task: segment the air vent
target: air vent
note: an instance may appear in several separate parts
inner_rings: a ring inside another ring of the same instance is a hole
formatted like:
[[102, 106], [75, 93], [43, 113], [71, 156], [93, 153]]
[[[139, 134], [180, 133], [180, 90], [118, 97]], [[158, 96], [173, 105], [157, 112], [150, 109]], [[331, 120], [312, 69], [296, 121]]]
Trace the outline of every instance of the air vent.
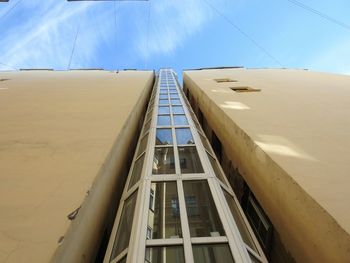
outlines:
[[223, 78], [221, 79], [214, 79], [214, 81], [216, 81], [218, 83], [226, 83], [233, 82], [237, 82], [237, 80], [233, 80], [228, 78]]
[[260, 89], [256, 89], [249, 87], [231, 87], [230, 89], [234, 91], [239, 93], [248, 92], [259, 92], [262, 90]]

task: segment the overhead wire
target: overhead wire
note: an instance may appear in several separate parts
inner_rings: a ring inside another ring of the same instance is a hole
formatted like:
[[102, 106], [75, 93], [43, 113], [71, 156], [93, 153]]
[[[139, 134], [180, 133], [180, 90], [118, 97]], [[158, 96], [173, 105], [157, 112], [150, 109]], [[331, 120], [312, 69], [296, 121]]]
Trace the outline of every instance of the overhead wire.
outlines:
[[349, 31], [350, 31], [350, 25], [347, 24], [339, 20], [313, 8], [299, 1], [295, 0], [286, 0], [289, 2], [301, 8], [319, 16], [330, 22], [331, 22]]
[[4, 17], [5, 17], [19, 5], [23, 0], [20, 0], [16, 2], [11, 8], [7, 10], [8, 11], [4, 13], [0, 18], [1, 21]]
[[18, 70], [18, 69], [14, 67], [4, 63], [0, 62], [0, 66], [1, 65], [14, 70]]
[[69, 61], [67, 68], [69, 70], [71, 66], [72, 59], [74, 54], [75, 49], [77, 40], [79, 34], [80, 28], [80, 23], [79, 23], [76, 34], [75, 35], [74, 41], [70, 56]]
[[266, 49], [253, 38], [247, 33], [244, 31], [236, 24], [230, 19], [221, 12], [213, 5], [208, 1], [206, 0], [203, 1], [210, 7], [220, 16], [227, 22], [237, 31], [247, 39], [261, 51], [277, 64], [282, 67], [284, 67], [281, 62]]
[[116, 50], [117, 51], [118, 38], [117, 31], [117, 10], [116, 1], [114, 1], [114, 19], [115, 35], [115, 59], [114, 57], [115, 61], [115, 68], [117, 71], [118, 67], [117, 58], [118, 58], [117, 54]]
[[146, 47], [146, 53], [147, 51], [145, 65], [145, 69], [147, 69], [148, 65], [149, 49], [149, 42], [150, 28], [151, 12], [151, 0], [149, 2], [148, 14], [147, 29]]

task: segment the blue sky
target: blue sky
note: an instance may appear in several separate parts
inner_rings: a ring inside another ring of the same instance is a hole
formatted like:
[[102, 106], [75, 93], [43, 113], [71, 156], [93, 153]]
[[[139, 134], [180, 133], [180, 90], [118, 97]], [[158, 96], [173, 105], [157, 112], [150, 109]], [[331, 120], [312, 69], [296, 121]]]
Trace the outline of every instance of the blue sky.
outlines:
[[[153, 0], [147, 2], [67, 2], [62, 0], [10, 0], [10, 3], [0, 3], [0, 64], [0, 69], [21, 68], [43, 68], [68, 69], [69, 62], [76, 33], [79, 30], [70, 68], [93, 68], [116, 69], [129, 68], [146, 69], [158, 69], [162, 67], [173, 67], [180, 73], [182, 69], [219, 66], [272, 67], [282, 67], [258, 48], [206, 3], [207, 1], [266, 50], [286, 68], [307, 68], [313, 70], [350, 74], [350, 31], [323, 18], [307, 11], [286, 0]], [[298, 0], [303, 3], [350, 25], [350, 0]]]

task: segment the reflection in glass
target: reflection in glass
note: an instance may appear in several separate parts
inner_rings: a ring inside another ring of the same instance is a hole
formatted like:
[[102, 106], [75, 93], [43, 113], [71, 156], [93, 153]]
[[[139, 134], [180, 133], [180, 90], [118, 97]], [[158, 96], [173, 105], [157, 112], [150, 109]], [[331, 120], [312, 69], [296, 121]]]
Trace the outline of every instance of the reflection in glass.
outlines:
[[169, 115], [160, 115], [162, 116], [158, 116], [158, 118], [157, 125], [162, 126], [169, 126], [171, 124], [171, 120]]
[[127, 200], [126, 198], [123, 208], [118, 228], [115, 241], [113, 247], [111, 256], [111, 260], [112, 260], [120, 254], [124, 249], [128, 247], [132, 227], [135, 208], [135, 206], [137, 195], [137, 191], [135, 191]]
[[218, 164], [214, 158], [209, 154], [207, 153], [209, 159], [211, 164], [214, 171], [214, 172], [219, 180], [226, 185], [226, 184], [223, 173], [221, 171]]
[[157, 129], [156, 132], [156, 145], [166, 145], [173, 144], [172, 136], [172, 132], [171, 129]]
[[206, 244], [204, 245], [193, 245], [193, 250], [194, 262], [197, 263], [234, 263], [234, 261], [231, 253], [228, 244]]
[[162, 99], [168, 99], [168, 95], [159, 94], [161, 95], [159, 96], [161, 100]]
[[182, 106], [172, 106], [173, 115], [174, 114], [184, 114], [184, 110]]
[[236, 224], [238, 228], [242, 238], [245, 243], [256, 252], [258, 253], [256, 247], [247, 227], [242, 215], [239, 210], [233, 196], [231, 196], [228, 192], [223, 189], [222, 189], [224, 193], [225, 197], [230, 209]]
[[178, 99], [179, 97], [179, 95], [177, 94], [171, 94], [170, 97], [172, 99]]
[[151, 119], [148, 121], [147, 122], [144, 126], [143, 134], [141, 135], [144, 135], [150, 128], [152, 119], [151, 121]]
[[169, 103], [170, 102], [166, 99], [167, 100], [161, 99], [159, 101], [160, 106], [161, 105], [168, 105]]
[[143, 152], [145, 151], [147, 145], [148, 139], [148, 134], [147, 134], [141, 139], [137, 155], [138, 156]]
[[165, 114], [170, 114], [170, 110], [169, 106], [159, 106], [158, 110], [158, 114], [160, 115]]
[[225, 236], [225, 234], [214, 202], [207, 181], [201, 181], [184, 181], [183, 184], [184, 192], [185, 196], [186, 208], [190, 230], [191, 237]]
[[130, 177], [130, 181], [128, 189], [129, 189], [136, 184], [139, 180], [140, 179], [143, 165], [145, 154], [143, 154], [142, 157], [141, 157], [135, 161], [135, 162], [132, 173]]
[[181, 169], [181, 173], [185, 174], [190, 173], [202, 173], [204, 172], [197, 152], [196, 147], [178, 147], [180, 165]]
[[177, 128], [176, 130], [175, 128], [177, 143], [178, 145], [193, 144], [194, 144], [194, 141], [190, 128]]
[[206, 138], [203, 136], [201, 132], [198, 132], [199, 136], [200, 134], [200, 138], [202, 142], [202, 143], [208, 152], [212, 152], [208, 142]]
[[171, 103], [172, 105], [177, 104], [181, 104], [181, 101], [178, 99], [171, 99]]
[[188, 122], [185, 115], [173, 115], [174, 123], [174, 125], [188, 125]]
[[145, 263], [185, 263], [183, 247], [181, 246], [169, 246], [165, 247], [146, 247]]
[[152, 170], [153, 174], [173, 174], [175, 173], [175, 169], [174, 152], [172, 147], [164, 147], [160, 148], [155, 148], [154, 158], [153, 163], [153, 168]]
[[156, 183], [151, 183], [151, 194], [149, 211], [148, 218], [148, 233], [147, 235], [149, 239], [179, 238], [183, 237], [182, 236], [180, 218], [179, 203], [178, 199], [177, 186], [176, 182], [160, 182]]

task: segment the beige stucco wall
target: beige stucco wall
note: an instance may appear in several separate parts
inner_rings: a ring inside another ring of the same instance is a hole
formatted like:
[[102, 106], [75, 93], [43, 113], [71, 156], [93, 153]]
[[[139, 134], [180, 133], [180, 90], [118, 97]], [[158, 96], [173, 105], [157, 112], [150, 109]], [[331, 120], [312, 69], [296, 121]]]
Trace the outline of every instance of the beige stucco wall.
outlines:
[[[115, 154], [121, 153], [128, 148], [119, 139], [132, 139], [125, 134], [132, 134], [145, 101], [139, 99], [148, 95], [153, 81], [153, 72], [122, 71], [118, 73], [102, 71], [80, 71], [60, 72], [38, 71], [25, 71], [21, 72], [0, 72], [0, 79], [10, 79], [6, 81], [0, 81], [0, 262], [48, 262], [58, 247], [59, 238], [65, 235], [71, 223], [66, 216], [81, 205], [88, 193], [102, 192], [100, 182], [98, 192], [95, 188], [97, 175], [102, 173], [110, 175], [119, 167], [112, 167], [110, 160], [119, 158]], [[94, 217], [94, 212], [87, 213], [83, 205], [84, 218]], [[100, 210], [96, 203], [90, 202], [90, 206]], [[123, 145], [124, 149], [117, 150], [119, 145]], [[80, 211], [76, 220], [85, 221], [79, 218]], [[66, 237], [61, 244], [65, 244]], [[94, 187], [91, 187], [95, 179]], [[75, 235], [70, 233], [71, 238]]]
[[[350, 179], [348, 175], [350, 167], [350, 77], [348, 76], [310, 72], [302, 70], [236, 69], [186, 71], [184, 75], [184, 83], [196, 100], [205, 117], [240, 170], [279, 233], [284, 243], [298, 262], [348, 262], [350, 255]], [[248, 86], [262, 90], [261, 92], [245, 93], [235, 93], [230, 87]], [[238, 81], [231, 83], [218, 83], [213, 80], [218, 78], [230, 78]]]

